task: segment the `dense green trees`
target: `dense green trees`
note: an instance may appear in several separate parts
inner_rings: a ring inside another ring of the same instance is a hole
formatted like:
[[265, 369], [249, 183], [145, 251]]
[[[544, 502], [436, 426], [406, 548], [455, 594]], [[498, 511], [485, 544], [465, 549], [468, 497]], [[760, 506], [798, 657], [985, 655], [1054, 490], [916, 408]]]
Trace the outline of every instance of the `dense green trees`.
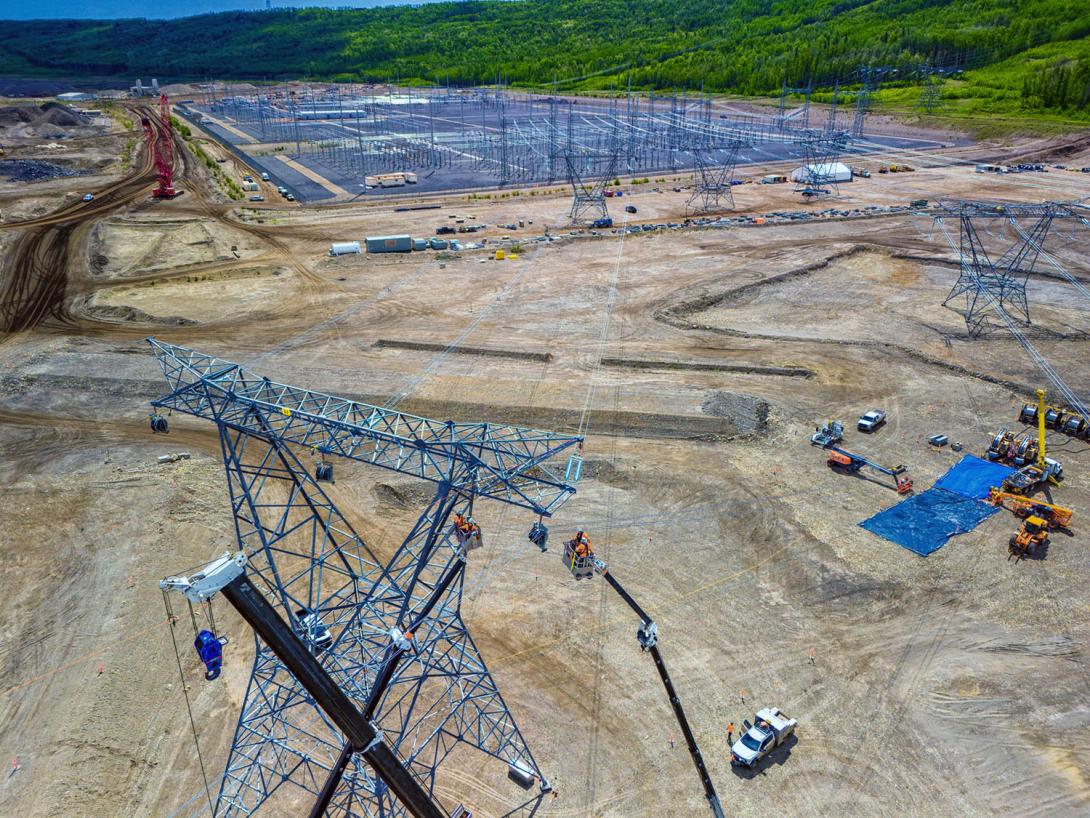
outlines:
[[[461, 2], [355, 10], [312, 9], [220, 14], [168, 21], [62, 21], [6, 22], [0, 30], [0, 71], [7, 73], [82, 73], [169, 78], [274, 79], [301, 77], [479, 84], [502, 78], [517, 85], [545, 87], [559, 79], [564, 90], [608, 88], [631, 80], [637, 88], [701, 88], [745, 94], [775, 93], [783, 81], [829, 88], [837, 79], [850, 83], [860, 65], [892, 66], [892, 85], [917, 82], [921, 65], [929, 64], [987, 71], [1006, 60], [1006, 68], [989, 81], [1003, 83], [1021, 107], [1087, 111], [1087, 59], [1063, 59], [1066, 46], [1085, 53], [1090, 27], [1085, 0], [518, 0], [465, 0]], [[1038, 47], [1061, 49], [1047, 65], [1016, 65], [1018, 56]]]

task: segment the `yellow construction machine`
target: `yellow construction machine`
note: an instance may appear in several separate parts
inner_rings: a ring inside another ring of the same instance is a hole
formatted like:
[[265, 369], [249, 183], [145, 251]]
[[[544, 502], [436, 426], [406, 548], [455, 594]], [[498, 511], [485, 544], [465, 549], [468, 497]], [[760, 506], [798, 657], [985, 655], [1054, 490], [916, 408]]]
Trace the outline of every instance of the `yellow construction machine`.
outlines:
[[1069, 528], [1073, 515], [1073, 510], [1064, 507], [1031, 499], [1021, 495], [1002, 491], [993, 487], [989, 493], [988, 502], [998, 507], [1006, 508], [1019, 517], [1024, 519], [1032, 516], [1044, 520], [1051, 529]]
[[1019, 531], [1011, 537], [1009, 542], [1010, 554], [1019, 560], [1022, 558], [1033, 554], [1037, 547], [1047, 544], [1049, 539], [1049, 525], [1044, 519], [1031, 515], [1025, 519]]
[[1005, 478], [1001, 488], [1004, 492], [1027, 495], [1039, 486], [1047, 482], [1059, 483], [1063, 478], [1063, 467], [1060, 462], [1046, 457], [1045, 424], [1045, 390], [1039, 388], [1036, 392], [1038, 401], [1035, 414], [1038, 430], [1035, 446], [1025, 446], [1026, 451], [1022, 452], [1023, 447], [1019, 445], [1019, 451], [1028, 456], [1031, 449], [1037, 449], [1033, 454], [1037, 462], [1021, 465], [1027, 461], [1014, 460], [1022, 467], [1017, 471], [1012, 473]]

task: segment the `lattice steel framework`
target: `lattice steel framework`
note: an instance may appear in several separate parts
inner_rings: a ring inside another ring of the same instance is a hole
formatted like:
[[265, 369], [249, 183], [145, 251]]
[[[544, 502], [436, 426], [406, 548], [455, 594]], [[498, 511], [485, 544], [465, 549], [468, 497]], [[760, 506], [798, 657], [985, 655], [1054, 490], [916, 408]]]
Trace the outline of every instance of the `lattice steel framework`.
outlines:
[[732, 178], [738, 161], [739, 153], [744, 144], [741, 140], [734, 140], [718, 149], [710, 148], [692, 151], [697, 168], [694, 177], [694, 190], [687, 203], [687, 209], [692, 213], [711, 213], [725, 208], [722, 200], [726, 199], [727, 207], [734, 209], [734, 202], [732, 190]]
[[799, 135], [798, 140], [804, 151], [805, 163], [799, 172], [796, 182], [795, 192], [800, 192], [805, 196], [828, 195], [839, 190], [834, 167], [845, 150], [850, 140], [849, 135], [843, 131], [825, 132], [812, 131]]
[[[1027, 280], [1042, 250], [1042, 245], [1054, 219], [1060, 211], [1060, 206], [1053, 203], [1023, 205], [965, 201], [942, 203], [943, 214], [958, 217], [960, 231], [960, 274], [944, 302], [944, 306], [957, 299], [964, 297], [966, 323], [970, 336], [977, 337], [996, 327], [997, 310], [1026, 323], [1031, 323], [1026, 287]], [[995, 261], [991, 260], [975, 221], [985, 219], [1010, 220], [1018, 236]], [[1032, 227], [1024, 233], [1016, 224], [1019, 219], [1032, 221]]]
[[[470, 515], [476, 497], [490, 498], [548, 517], [574, 493], [553, 459], [581, 441], [578, 437], [500, 425], [432, 420], [270, 381], [229, 362], [149, 338], [172, 391], [152, 405], [210, 420], [217, 425], [239, 548], [247, 554], [252, 582], [293, 627], [337, 684], [384, 735], [386, 742], [434, 798], [443, 763], [454, 753], [478, 751], [534, 775], [539, 785], [532, 797], [519, 790], [508, 815], [532, 815], [550, 789], [462, 619], [460, 610], [467, 551], [450, 524], [451, 514]], [[348, 755], [346, 740], [269, 648], [257, 639], [255, 661], [215, 806], [215, 816], [249, 816], [285, 783], [317, 795], [331, 772], [343, 766], [327, 815], [394, 818], [407, 813], [358, 755]], [[392, 558], [384, 564], [354, 529], [303, 463], [307, 450], [385, 468], [435, 483], [436, 494]], [[333, 642], [322, 648], [323, 628]]]
[[604, 157], [597, 156], [582, 156], [569, 149], [565, 154], [565, 163], [569, 182], [573, 192], [573, 203], [570, 213], [571, 223], [576, 224], [588, 223], [609, 217], [606, 201], [605, 190], [615, 175], [618, 163], [618, 155], [612, 151]]

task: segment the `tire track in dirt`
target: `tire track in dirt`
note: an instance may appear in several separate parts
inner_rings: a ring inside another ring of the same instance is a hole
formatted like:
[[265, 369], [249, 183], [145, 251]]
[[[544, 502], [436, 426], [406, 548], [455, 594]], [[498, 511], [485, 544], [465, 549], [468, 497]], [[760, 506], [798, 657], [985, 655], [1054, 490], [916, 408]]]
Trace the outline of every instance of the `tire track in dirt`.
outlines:
[[1003, 387], [1030, 399], [1035, 395], [1035, 386], [976, 371], [963, 366], [934, 357], [902, 345], [885, 341], [815, 337], [801, 337], [772, 333], [759, 333], [698, 323], [688, 317], [749, 292], [766, 286], [813, 273], [826, 268], [834, 262], [873, 250], [875, 246], [860, 244], [834, 254], [823, 260], [760, 281], [710, 293], [706, 292], [693, 298], [664, 304], [653, 312], [653, 319], [674, 328], [687, 332], [706, 332], [733, 337], [782, 343], [830, 345], [876, 350], [905, 357], [922, 364]]
[[143, 164], [126, 177], [98, 191], [91, 202], [78, 202], [39, 219], [1, 224], [0, 229], [26, 229], [8, 255], [0, 276], [0, 334], [8, 334], [33, 329], [51, 317], [65, 320], [64, 305], [69, 281], [68, 268], [72, 252], [73, 236], [80, 226], [129, 204], [144, 193], [154, 174], [153, 158], [150, 151], [143, 150]]

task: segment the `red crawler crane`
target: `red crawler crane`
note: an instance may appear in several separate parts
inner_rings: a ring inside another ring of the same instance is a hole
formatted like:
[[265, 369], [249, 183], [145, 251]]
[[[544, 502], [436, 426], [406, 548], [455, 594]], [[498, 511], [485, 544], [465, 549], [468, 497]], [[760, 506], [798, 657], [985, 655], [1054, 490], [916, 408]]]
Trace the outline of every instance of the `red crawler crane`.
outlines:
[[158, 124], [154, 124], [148, 116], [141, 117], [141, 124], [148, 144], [148, 148], [154, 157], [158, 176], [158, 188], [152, 193], [153, 197], [163, 199], [172, 199], [178, 194], [173, 185], [173, 138], [168, 97], [164, 93], [159, 100], [160, 111]]

